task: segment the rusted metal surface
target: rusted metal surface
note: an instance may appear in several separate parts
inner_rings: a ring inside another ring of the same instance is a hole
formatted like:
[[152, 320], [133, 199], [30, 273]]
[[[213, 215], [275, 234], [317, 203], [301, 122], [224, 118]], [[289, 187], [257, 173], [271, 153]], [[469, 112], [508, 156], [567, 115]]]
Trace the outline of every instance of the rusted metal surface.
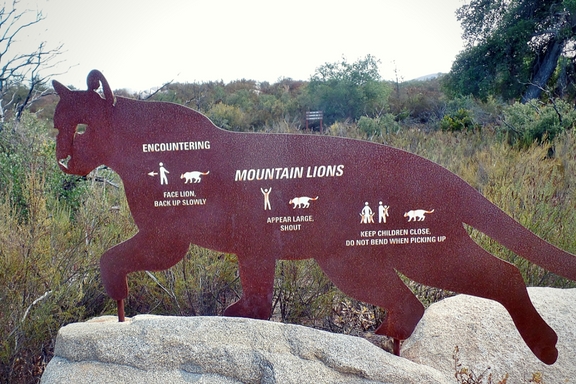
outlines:
[[[107, 294], [121, 304], [128, 294], [127, 274], [140, 270], [161, 270], [169, 268], [182, 259], [191, 243], [207, 248], [237, 255], [244, 296], [226, 310], [224, 315], [268, 319], [270, 315], [276, 259], [314, 258], [335, 285], [351, 297], [387, 309], [387, 317], [376, 332], [401, 340], [408, 338], [423, 314], [424, 307], [398, 277], [397, 271], [416, 281], [427, 285], [495, 300], [506, 307], [524, 340], [538, 358], [551, 365], [557, 358], [556, 335], [536, 311], [529, 298], [522, 278], [516, 267], [495, 257], [480, 247], [467, 235], [463, 222], [478, 229], [521, 256], [553, 272], [576, 280], [576, 257], [545, 242], [524, 228], [458, 177], [433, 162], [398, 149], [362, 141], [314, 135], [265, 134], [228, 132], [214, 126], [205, 116], [188, 108], [167, 103], [137, 101], [114, 96], [107, 82], [99, 71], [88, 74], [88, 91], [72, 91], [57, 82], [53, 84], [60, 98], [53, 120], [57, 129], [57, 156], [63, 172], [84, 175], [103, 163], [116, 171], [123, 180], [130, 209], [139, 231], [134, 237], [106, 251], [101, 258], [101, 275]], [[87, 124], [86, 133], [74, 134], [77, 124]], [[102, 96], [95, 92], [101, 83], [104, 91]]]

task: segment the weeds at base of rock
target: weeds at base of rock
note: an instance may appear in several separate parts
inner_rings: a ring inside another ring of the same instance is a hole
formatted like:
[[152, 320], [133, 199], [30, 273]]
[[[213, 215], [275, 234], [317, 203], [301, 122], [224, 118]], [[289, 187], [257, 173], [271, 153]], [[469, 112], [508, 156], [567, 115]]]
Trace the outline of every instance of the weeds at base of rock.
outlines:
[[[508, 384], [509, 375], [507, 372], [502, 379], [498, 380], [493, 378], [492, 373], [490, 371], [491, 367], [486, 368], [478, 377], [471, 369], [464, 367], [460, 361], [459, 353], [460, 351], [458, 346], [455, 346], [453, 354], [455, 377], [458, 384]], [[534, 372], [530, 380], [523, 382], [538, 384], [544, 384], [543, 377], [541, 372]]]
[[[492, 375], [493, 374], [488, 371], [492, 368], [488, 367], [481, 374], [477, 376], [470, 368], [464, 367], [460, 361], [459, 352], [459, 347], [456, 345], [453, 354], [454, 365], [455, 371], [455, 377], [458, 383], [463, 384], [506, 384], [509, 376], [508, 374], [505, 374], [504, 378], [498, 381], [494, 381]], [[488, 376], [484, 375], [488, 374]]]

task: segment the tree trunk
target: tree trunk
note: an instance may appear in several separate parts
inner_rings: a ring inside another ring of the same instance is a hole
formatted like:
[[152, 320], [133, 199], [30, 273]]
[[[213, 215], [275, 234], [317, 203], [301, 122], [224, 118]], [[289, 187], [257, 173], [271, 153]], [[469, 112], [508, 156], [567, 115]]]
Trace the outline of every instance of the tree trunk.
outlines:
[[527, 89], [522, 97], [522, 102], [525, 103], [533, 99], [539, 98], [543, 90], [554, 71], [556, 69], [557, 63], [564, 47], [565, 40], [560, 40], [555, 37], [548, 44], [544, 57], [541, 62], [532, 78], [532, 80]]

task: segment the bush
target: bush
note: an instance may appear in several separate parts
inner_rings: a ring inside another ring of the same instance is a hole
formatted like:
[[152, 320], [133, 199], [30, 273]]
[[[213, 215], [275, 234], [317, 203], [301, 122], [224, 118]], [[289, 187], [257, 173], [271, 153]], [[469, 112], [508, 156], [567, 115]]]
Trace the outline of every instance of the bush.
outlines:
[[72, 208], [78, 208], [80, 197], [86, 190], [82, 178], [60, 172], [55, 160], [56, 156], [54, 143], [50, 136], [50, 128], [46, 123], [25, 112], [20, 123], [14, 126], [18, 129], [5, 129], [0, 131], [0, 191], [4, 193], [22, 216], [26, 217], [28, 213], [27, 199], [24, 195], [25, 183], [37, 181], [34, 177], [31, 181], [27, 179], [31, 172], [44, 176], [43, 182], [50, 201], [60, 200]]
[[470, 112], [466, 109], [460, 108], [456, 112], [449, 114], [445, 115], [440, 122], [440, 129], [444, 131], [455, 132], [466, 132], [473, 131], [479, 129], [479, 125], [475, 123], [472, 117]]
[[132, 316], [140, 313], [167, 314], [184, 316], [217, 315], [222, 315], [225, 308], [240, 298], [241, 288], [237, 273], [236, 256], [224, 254], [195, 246], [191, 246], [183, 260], [168, 270], [153, 272], [147, 271], [130, 274], [128, 280], [130, 287], [130, 293], [126, 303], [126, 316]]
[[223, 103], [217, 103], [206, 114], [208, 118], [210, 118], [215, 125], [221, 128], [234, 131], [246, 131], [251, 130], [251, 121], [249, 116], [237, 106], [228, 105]]
[[545, 104], [533, 100], [525, 104], [517, 102], [504, 110], [504, 124], [500, 130], [509, 144], [523, 148], [528, 148], [534, 143], [540, 143], [553, 140], [559, 134], [564, 131], [572, 128], [576, 122], [576, 112], [572, 106], [566, 102], [559, 100]]
[[444, 98], [440, 88], [440, 78], [437, 78], [424, 81], [412, 81], [394, 84], [395, 91], [390, 94], [389, 100], [391, 113], [397, 116], [399, 121], [407, 120], [422, 124], [431, 123], [438, 120], [441, 116], [442, 107]]
[[400, 124], [396, 120], [395, 122], [395, 117], [391, 114], [386, 114], [376, 118], [371, 118], [366, 116], [362, 116], [359, 120], [357, 124], [360, 131], [364, 132], [368, 138], [375, 136], [379, 136], [386, 135], [390, 133], [397, 133], [401, 128]]

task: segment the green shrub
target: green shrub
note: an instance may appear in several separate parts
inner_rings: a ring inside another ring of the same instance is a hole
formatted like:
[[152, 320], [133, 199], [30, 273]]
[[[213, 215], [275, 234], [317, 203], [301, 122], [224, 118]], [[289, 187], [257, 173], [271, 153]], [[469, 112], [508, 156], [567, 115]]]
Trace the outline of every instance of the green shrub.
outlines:
[[408, 120], [420, 124], [432, 123], [441, 117], [442, 109], [444, 102], [444, 98], [440, 88], [440, 78], [430, 79], [432, 80], [420, 81], [412, 81], [395, 84], [395, 91], [389, 96], [390, 112], [397, 116], [398, 121]]
[[369, 138], [375, 136], [380, 136], [398, 132], [401, 128], [399, 123], [395, 121], [395, 117], [391, 114], [386, 114], [379, 117], [371, 118], [366, 116], [362, 116], [359, 120], [357, 124], [359, 129]]
[[463, 108], [461, 108], [453, 113], [448, 114], [444, 115], [444, 116], [440, 122], [440, 129], [444, 131], [453, 132], [466, 132], [473, 131], [479, 128], [479, 125], [475, 123], [473, 118], [470, 112]]
[[45, 192], [48, 196], [48, 204], [58, 200], [72, 208], [77, 209], [86, 190], [86, 184], [83, 178], [73, 175], [67, 175], [60, 171], [55, 160], [55, 144], [51, 137], [51, 127], [44, 121], [40, 120], [25, 112], [16, 129], [5, 129], [0, 132], [0, 190], [8, 197], [19, 213], [25, 217], [28, 213], [27, 201], [24, 195], [24, 185], [30, 172], [43, 174]]
[[206, 114], [208, 118], [210, 118], [215, 125], [221, 128], [234, 131], [247, 131], [251, 130], [251, 118], [241, 109], [239, 107], [222, 103], [218, 103], [213, 106]]
[[564, 131], [573, 127], [576, 122], [576, 112], [572, 105], [561, 100], [557, 100], [544, 105], [538, 101], [533, 100], [525, 104], [517, 102], [504, 109], [504, 123], [499, 131], [505, 136], [508, 143], [522, 148], [527, 148], [535, 142], [540, 143], [554, 139], [557, 135]]

